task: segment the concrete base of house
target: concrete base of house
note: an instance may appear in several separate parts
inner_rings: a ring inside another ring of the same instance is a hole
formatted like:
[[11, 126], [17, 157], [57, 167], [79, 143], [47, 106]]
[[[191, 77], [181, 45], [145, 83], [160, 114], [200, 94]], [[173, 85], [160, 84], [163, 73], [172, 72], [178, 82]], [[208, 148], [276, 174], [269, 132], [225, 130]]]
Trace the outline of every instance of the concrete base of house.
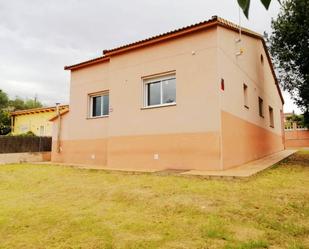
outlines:
[[260, 159], [249, 162], [234, 168], [223, 170], [180, 170], [168, 169], [162, 170], [154, 169], [116, 168], [111, 168], [104, 166], [94, 165], [76, 164], [60, 163], [46, 162], [42, 164], [68, 166], [84, 169], [92, 169], [110, 171], [118, 171], [130, 173], [153, 173], [162, 175], [163, 174], [169, 174], [187, 176], [196, 176], [206, 178], [242, 178], [249, 177], [272, 166], [277, 163], [288, 157], [298, 151], [296, 150], [285, 150], [266, 156]]
[[31, 152], [29, 153], [10, 153], [0, 154], [0, 164], [5, 164], [20, 163], [24, 163], [43, 162], [50, 161], [51, 159], [51, 152]]
[[284, 150], [279, 152], [278, 152], [262, 158], [260, 159], [249, 162], [234, 168], [229, 169], [220, 171], [206, 171], [192, 170], [181, 173], [181, 175], [191, 175], [209, 177], [217, 177], [238, 178], [249, 177], [258, 173], [270, 167], [288, 157], [298, 151], [296, 150]]

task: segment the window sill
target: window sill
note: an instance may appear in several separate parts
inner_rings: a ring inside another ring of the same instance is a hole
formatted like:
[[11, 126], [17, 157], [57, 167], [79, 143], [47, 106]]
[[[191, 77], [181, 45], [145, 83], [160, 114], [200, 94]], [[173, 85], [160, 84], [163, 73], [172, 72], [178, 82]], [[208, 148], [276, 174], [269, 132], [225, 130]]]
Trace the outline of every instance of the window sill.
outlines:
[[110, 116], [108, 115], [103, 115], [103, 116], [89, 117], [85, 118], [88, 120], [97, 119], [103, 118], [107, 118]]
[[176, 106], [176, 103], [168, 103], [170, 104], [155, 105], [142, 107], [141, 110], [150, 109], [159, 108], [172, 106]]

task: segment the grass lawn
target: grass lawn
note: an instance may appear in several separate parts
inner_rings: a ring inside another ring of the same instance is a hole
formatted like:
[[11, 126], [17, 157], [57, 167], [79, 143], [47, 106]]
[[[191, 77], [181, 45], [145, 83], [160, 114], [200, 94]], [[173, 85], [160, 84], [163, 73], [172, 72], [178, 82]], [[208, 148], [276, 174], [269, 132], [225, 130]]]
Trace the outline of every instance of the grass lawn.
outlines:
[[247, 249], [256, 248], [287, 248], [294, 249], [309, 248], [309, 152], [302, 151], [296, 154], [278, 165], [247, 180], [209, 180], [176, 176], [159, 176], [148, 174], [138, 175], [63, 167], [25, 164], [21, 165], [0, 165], [0, 248], [20, 248], [24, 249], [55, 248], [108, 248], [184, 248], [188, 249], [203, 248]]

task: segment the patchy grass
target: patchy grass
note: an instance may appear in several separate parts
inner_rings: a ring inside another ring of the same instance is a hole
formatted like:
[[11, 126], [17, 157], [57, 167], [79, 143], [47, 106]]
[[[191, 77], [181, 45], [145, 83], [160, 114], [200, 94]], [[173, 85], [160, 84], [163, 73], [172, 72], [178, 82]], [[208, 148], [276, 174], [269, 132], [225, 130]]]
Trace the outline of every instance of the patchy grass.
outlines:
[[108, 249], [117, 248], [213, 248], [236, 249], [277, 248], [304, 249], [309, 247], [309, 152], [303, 151], [292, 156], [275, 167], [247, 180], [223, 181], [174, 176], [134, 175], [56, 166], [33, 165], [29, 164], [0, 166], [0, 249], [22, 248], [51, 248], [104, 248]]

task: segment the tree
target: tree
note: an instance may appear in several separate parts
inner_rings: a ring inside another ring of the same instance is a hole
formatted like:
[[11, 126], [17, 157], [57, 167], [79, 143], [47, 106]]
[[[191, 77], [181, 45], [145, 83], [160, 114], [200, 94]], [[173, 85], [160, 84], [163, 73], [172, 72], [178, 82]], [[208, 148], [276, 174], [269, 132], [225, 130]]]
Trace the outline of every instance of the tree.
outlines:
[[26, 109], [39, 108], [43, 106], [36, 98], [32, 99], [29, 99], [25, 100], [24, 105], [24, 109]]
[[26, 109], [39, 108], [43, 106], [42, 103], [35, 99], [30, 99], [24, 100], [19, 97], [17, 97], [13, 100], [10, 100], [8, 105], [12, 111], [17, 110], [22, 110]]
[[[249, 15], [250, 1], [250, 0], [237, 0], [240, 7], [242, 8], [243, 12], [248, 19]], [[266, 9], [268, 9], [271, 2], [271, 0], [260, 0], [262, 4], [263, 4]], [[278, 0], [279, 2], [281, 1], [279, 0]]]
[[272, 27], [273, 31], [268, 41], [270, 47], [270, 51], [274, 60], [278, 75], [279, 80], [284, 90], [287, 90], [291, 95], [294, 101], [301, 109], [304, 113], [304, 121], [306, 126], [309, 127], [309, 13], [309, 0], [287, 0], [282, 3], [281, 11], [276, 19], [272, 21]]
[[305, 126], [304, 120], [304, 116], [302, 115], [298, 115], [294, 113], [292, 115], [286, 118], [286, 121], [290, 123], [296, 122], [295, 123], [298, 125], [303, 126], [301, 127]]
[[0, 135], [5, 135], [9, 133], [11, 129], [10, 119], [9, 112], [10, 111], [4, 110], [0, 110]]
[[6, 93], [4, 92], [0, 89], [0, 109], [7, 107], [9, 100], [9, 99]]
[[7, 94], [0, 89], [0, 135], [2, 135], [7, 134], [10, 130], [10, 120], [8, 112], [6, 108], [7, 108], [9, 102], [9, 98], [8, 98]]

